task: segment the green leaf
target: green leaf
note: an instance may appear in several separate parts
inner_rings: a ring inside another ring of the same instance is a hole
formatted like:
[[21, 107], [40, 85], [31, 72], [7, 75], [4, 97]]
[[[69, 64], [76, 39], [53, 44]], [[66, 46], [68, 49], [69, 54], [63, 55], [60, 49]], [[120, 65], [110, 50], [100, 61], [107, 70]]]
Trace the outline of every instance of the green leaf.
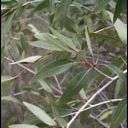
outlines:
[[52, 108], [53, 114], [55, 118], [58, 123], [62, 128], [66, 126], [67, 122], [62, 118], [58, 110], [57, 110], [55, 105], [53, 104], [52, 103]]
[[72, 49], [78, 52], [79, 51], [76, 47], [71, 39], [63, 35], [57, 31], [52, 28], [50, 28], [51, 32], [55, 35], [56, 35], [59, 40], [67, 46]]
[[1, 76], [1, 83], [8, 81], [10, 81], [14, 79], [14, 77], [10, 76]]
[[11, 0], [1, 0], [1, 2], [11, 2]]
[[117, 1], [114, 14], [113, 22], [113, 24], [120, 15], [120, 13], [124, 13], [125, 12], [126, 14], [127, 10], [127, 0], [117, 0]]
[[112, 117], [110, 128], [118, 128], [121, 122], [122, 123], [127, 117], [127, 96], [121, 101], [120, 102], [115, 112]]
[[108, 35], [107, 35], [99, 33], [90, 33], [90, 35], [97, 38], [98, 39], [108, 39], [106, 40], [110, 39], [111, 40], [117, 41], [121, 40], [113, 37], [114, 36]]
[[63, 24], [66, 29], [71, 32], [78, 33], [79, 31], [78, 27], [77, 26], [74, 21], [70, 18], [69, 17], [65, 17]]
[[53, 45], [55, 44], [52, 44], [49, 42], [45, 40], [37, 40], [39, 41], [34, 41], [28, 44], [34, 47], [41, 48], [48, 50], [57, 51], [63, 51], [63, 49], [59, 48], [60, 47]]
[[24, 124], [23, 124], [13, 124], [15, 125], [10, 125], [9, 128], [40, 128], [34, 125]]
[[[114, 26], [116, 30], [121, 41], [125, 44], [127, 44], [127, 25], [123, 23], [120, 19], [117, 19], [115, 23], [114, 22]], [[107, 12], [109, 15], [112, 22], [113, 22], [113, 14], [111, 12], [107, 11]]]
[[100, 120], [104, 120], [105, 119], [111, 115], [112, 115], [112, 110], [108, 110], [108, 111], [103, 112], [98, 119]]
[[117, 0], [116, 6], [113, 19], [113, 24], [115, 22], [120, 15], [120, 14], [122, 10], [122, 4], [124, 0]]
[[50, 126], [55, 126], [56, 124], [56, 123], [45, 111], [34, 105], [26, 102], [23, 102], [23, 103], [35, 116], [39, 119], [46, 124]]
[[39, 31], [38, 31], [36, 27], [34, 25], [30, 24], [27, 25], [29, 26], [31, 31], [36, 35], [37, 35], [41, 32]]
[[86, 124], [84, 123], [88, 122], [90, 113], [91, 113], [91, 109], [89, 110], [87, 110], [80, 113], [80, 123], [82, 124]]
[[44, 0], [38, 4], [32, 12], [40, 11], [44, 9], [45, 8], [49, 7], [49, 0]]
[[62, 103], [69, 101], [71, 98], [75, 97], [84, 86], [86, 86], [86, 81], [87, 81], [86, 77], [87, 73], [83, 73], [85, 74], [81, 73], [79, 74], [78, 74], [73, 78], [68, 86], [65, 90], [62, 96], [61, 97], [59, 102]]
[[123, 71], [116, 66], [111, 64], [105, 66], [113, 73], [118, 75], [120, 80], [122, 80], [120, 81], [126, 83], [126, 79], [124, 73], [123, 75]]
[[84, 89], [81, 89], [79, 93], [80, 97], [83, 99], [87, 99], [86, 93], [85, 93]]
[[120, 79], [118, 79], [116, 83], [114, 97], [117, 98], [121, 97], [121, 95], [123, 95], [125, 88], [126, 84], [125, 86], [124, 82], [120, 81]]
[[87, 42], [87, 45], [90, 52], [93, 57], [93, 51], [91, 45], [91, 43], [89, 35], [87, 28], [87, 26], [85, 26], [85, 34]]
[[94, 11], [99, 11], [103, 10], [106, 6], [111, 0], [96, 0], [95, 7]]
[[35, 36], [38, 40], [39, 38], [39, 41], [37, 41], [30, 43], [30, 45], [42, 48], [49, 50], [63, 51], [72, 52], [72, 50], [66, 45], [61, 41], [57, 39], [57, 37], [51, 34], [45, 33], [41, 33], [39, 34], [35, 34]]
[[2, 35], [6, 35], [10, 30], [12, 26], [13, 21], [12, 23], [12, 21], [14, 17], [16, 12], [13, 12], [8, 18], [4, 26], [4, 29], [2, 31]]
[[54, 93], [53, 92], [49, 84], [49, 83], [44, 80], [40, 79], [39, 82], [42, 88], [46, 91], [50, 93]]
[[70, 3], [71, 5], [72, 0], [61, 0], [60, 8], [59, 13], [59, 15], [58, 13], [60, 20], [61, 18], [61, 21], [62, 23], [65, 18], [69, 9]]
[[81, 45], [79, 40], [78, 39], [77, 35], [75, 33], [72, 38], [72, 40], [74, 44], [76, 47], [76, 48], [81, 49]]
[[16, 100], [18, 99], [12, 96], [3, 96], [2, 95], [1, 100], [10, 101], [15, 103], [22, 104], [18, 101], [20, 100]]
[[12, 64], [16, 64], [23, 63], [27, 64], [25, 63], [33, 63], [40, 59], [42, 56], [30, 56], [32, 57], [25, 58], [15, 62], [11, 63]]
[[34, 77], [33, 80], [39, 80], [40, 78], [43, 79], [47, 77], [49, 77], [63, 73], [68, 70], [72, 67], [73, 63], [61, 60], [57, 60], [57, 61], [52, 62], [47, 65], [40, 70]]

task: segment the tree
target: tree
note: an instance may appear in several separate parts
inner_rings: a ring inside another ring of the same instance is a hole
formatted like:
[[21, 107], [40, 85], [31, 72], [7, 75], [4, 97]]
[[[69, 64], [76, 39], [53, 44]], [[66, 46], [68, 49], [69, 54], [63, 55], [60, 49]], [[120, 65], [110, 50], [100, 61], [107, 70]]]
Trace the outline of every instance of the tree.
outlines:
[[[92, 128], [107, 127], [113, 128], [122, 126], [125, 127], [126, 123], [127, 100], [126, 93], [127, 53], [126, 49], [127, 45], [127, 26], [126, 22], [127, 6], [127, 0], [117, 0], [115, 1], [105, 0], [41, 0], [26, 1], [20, 0], [2, 0], [1, 11], [2, 9], [2, 32], [1, 36], [3, 41], [1, 47], [1, 65], [2, 75], [1, 77], [2, 107], [4, 103], [8, 109], [9, 108], [10, 113], [16, 109], [15, 115], [9, 114], [8, 119], [3, 112], [5, 120], [3, 126], [3, 127], [16, 128], [20, 128], [24, 127], [29, 128], [56, 127], [77, 128], [88, 127]], [[3, 108], [7, 114], [7, 108]], [[9, 69], [9, 72], [5, 71]]]

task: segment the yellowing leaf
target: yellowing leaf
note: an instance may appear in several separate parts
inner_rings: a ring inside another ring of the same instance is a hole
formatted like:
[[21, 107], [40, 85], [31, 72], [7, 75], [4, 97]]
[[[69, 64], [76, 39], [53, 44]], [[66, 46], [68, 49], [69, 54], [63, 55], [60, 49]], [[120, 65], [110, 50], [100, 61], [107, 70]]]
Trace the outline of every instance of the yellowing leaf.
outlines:
[[15, 62], [11, 63], [12, 64], [27, 63], [33, 63], [40, 59], [42, 56], [30, 56], [32, 57], [25, 58]]

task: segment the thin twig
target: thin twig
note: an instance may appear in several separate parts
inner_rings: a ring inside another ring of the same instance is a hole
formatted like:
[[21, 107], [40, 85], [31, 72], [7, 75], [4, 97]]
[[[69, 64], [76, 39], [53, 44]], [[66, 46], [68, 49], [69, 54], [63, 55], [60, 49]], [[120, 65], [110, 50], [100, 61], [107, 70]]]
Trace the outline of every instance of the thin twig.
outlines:
[[94, 116], [92, 115], [90, 115], [91, 118], [96, 120], [98, 122], [103, 126], [106, 128], [109, 128], [109, 126], [105, 123], [100, 120]]
[[[16, 64], [19, 66], [23, 68], [34, 75], [36, 74], [36, 72], [21, 64]], [[15, 96], [20, 95], [26, 93], [26, 91], [22, 91], [24, 92], [19, 92], [12, 95]], [[62, 94], [62, 92], [56, 88], [52, 86], [53, 89], [60, 94]], [[4, 57], [4, 58], [12, 63], [13, 62], [15, 61], [7, 57]], [[42, 87], [42, 89], [43, 89], [43, 88]], [[39, 90], [40, 90], [40, 89], [39, 88]]]
[[96, 31], [93, 33], [98, 33], [102, 31], [106, 30], [113, 27], [114, 26], [110, 26], [106, 27], [102, 29]]
[[[35, 75], [36, 73], [32, 70], [25, 66], [21, 64], [16, 64], [19, 66], [31, 73]], [[12, 63], [15, 61], [7, 57], [4, 57], [4, 58]]]
[[[111, 100], [104, 101], [93, 105], [93, 104], [90, 106], [82, 110], [82, 112], [96, 107], [102, 105], [107, 104], [105, 103], [118, 102], [122, 100], [123, 99], [109, 99]], [[73, 115], [77, 113], [78, 112], [74, 112], [61, 116], [64, 117], [65, 117]]]
[[61, 86], [56, 76], [54, 76], [54, 78], [57, 84], [59, 91], [60, 89], [61, 95], [63, 93], [62, 90]]
[[[119, 76], [117, 75], [114, 77], [102, 87], [94, 94], [92, 96], [79, 110], [77, 113], [76, 111], [76, 113], [73, 117], [68, 123], [66, 128], [69, 128], [74, 121], [78, 116], [84, 109], [84, 108], [88, 106], [88, 104], [90, 104], [102, 91], [108, 87], [111, 83], [119, 78]], [[122, 73], [127, 73], [127, 68], [126, 70]]]
[[104, 76], [111, 80], [113, 79], [113, 78], [104, 73], [95, 67], [94, 68], [95, 70]]

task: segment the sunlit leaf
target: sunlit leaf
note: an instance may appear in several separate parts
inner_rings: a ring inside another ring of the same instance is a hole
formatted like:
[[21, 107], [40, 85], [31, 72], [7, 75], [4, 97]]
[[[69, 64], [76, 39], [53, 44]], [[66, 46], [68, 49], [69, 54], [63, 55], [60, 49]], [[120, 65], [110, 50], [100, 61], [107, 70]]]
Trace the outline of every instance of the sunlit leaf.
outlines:
[[52, 28], [50, 29], [54, 35], [56, 35], [59, 40], [63, 42], [61, 43], [63, 43], [72, 49], [76, 50], [77, 52], [78, 50], [71, 39], [63, 35], [57, 31]]
[[33, 63], [40, 59], [42, 56], [30, 56], [32, 57], [25, 58], [15, 62], [11, 63], [12, 64], [27, 63]]
[[29, 110], [39, 119], [45, 123], [46, 124], [50, 126], [55, 126], [56, 124], [56, 123], [45, 111], [34, 105], [26, 102], [23, 102], [23, 103], [28, 109]]
[[[120, 19], [117, 19], [115, 23], [114, 22], [114, 26], [116, 30], [121, 41], [125, 44], [127, 44], [127, 25], [123, 23]], [[113, 14], [111, 12], [107, 11], [107, 12], [109, 15], [112, 22], [113, 22]]]
[[24, 124], [13, 124], [15, 125], [10, 125], [9, 128], [40, 128], [36, 126], [35, 125], [25, 124]]
[[103, 112], [98, 119], [100, 120], [104, 120], [105, 119], [111, 115], [112, 115], [112, 110], [108, 110], [108, 111]]
[[14, 77], [10, 76], [1, 76], [1, 83], [8, 81], [10, 81], [14, 79]]
[[49, 84], [49, 83], [44, 80], [40, 79], [39, 82], [42, 88], [46, 91], [50, 93], [54, 93], [53, 92]]
[[40, 40], [32, 42], [31, 41], [30, 45], [37, 47], [43, 48], [49, 50], [63, 51], [72, 52], [72, 50], [66, 45], [61, 41], [60, 40], [59, 41], [57, 37], [51, 34], [46, 33], [43, 33], [39, 34], [35, 34], [35, 37]]

